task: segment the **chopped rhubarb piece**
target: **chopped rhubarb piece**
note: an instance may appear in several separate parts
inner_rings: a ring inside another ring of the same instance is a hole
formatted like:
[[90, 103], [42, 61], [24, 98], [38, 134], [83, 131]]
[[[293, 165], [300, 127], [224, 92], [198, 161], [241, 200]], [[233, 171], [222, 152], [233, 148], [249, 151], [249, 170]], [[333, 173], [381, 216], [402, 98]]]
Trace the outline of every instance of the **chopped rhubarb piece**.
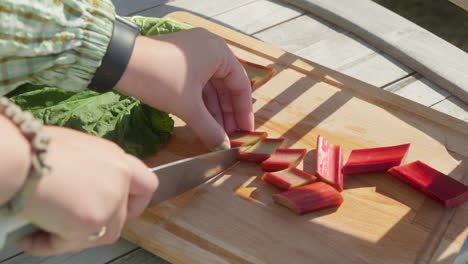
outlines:
[[258, 142], [254, 145], [240, 152], [238, 159], [240, 161], [256, 162], [259, 163], [267, 159], [274, 153], [276, 149], [281, 147], [284, 143], [284, 138], [264, 138]]
[[250, 62], [246, 61], [242, 59], [238, 58], [239, 61], [246, 71], [251, 83], [253, 89], [254, 88], [258, 88], [272, 78], [276, 72], [275, 68], [268, 67]]
[[341, 194], [336, 189], [325, 183], [321, 182], [314, 183], [292, 189], [286, 191], [278, 194], [274, 194], [273, 198], [275, 202], [288, 208], [301, 215], [311, 212], [330, 207], [339, 206], [343, 201]]
[[435, 200], [447, 207], [455, 207], [463, 203], [468, 200], [468, 187], [462, 183], [444, 174], [420, 161], [416, 161], [405, 165], [394, 167], [388, 170], [389, 173]]
[[339, 191], [343, 191], [343, 180], [342, 165], [343, 167], [342, 149], [340, 146], [334, 145], [321, 136], [318, 136], [317, 140], [317, 144], [316, 167], [316, 174], [321, 180], [326, 182], [334, 187]]
[[304, 157], [306, 153], [306, 149], [276, 149], [275, 153], [274, 153], [266, 160], [262, 162], [262, 167], [263, 171], [268, 172], [278, 171], [286, 169], [290, 167], [296, 167]]
[[275, 186], [281, 189], [285, 189], [285, 190], [298, 187], [307, 184], [316, 180], [316, 176], [312, 175], [294, 167], [285, 170], [274, 172], [267, 172], [263, 175], [261, 179], [266, 182]]
[[256, 143], [267, 136], [267, 132], [249, 131], [238, 130], [234, 132], [228, 137], [230, 137], [231, 147], [245, 146], [249, 146], [254, 144]]
[[401, 162], [405, 156], [409, 148], [410, 144], [404, 144], [402, 145], [376, 148], [366, 149], [353, 150], [346, 164], [343, 168], [343, 173], [346, 175], [358, 174], [376, 172], [386, 172], [389, 168], [400, 165]]

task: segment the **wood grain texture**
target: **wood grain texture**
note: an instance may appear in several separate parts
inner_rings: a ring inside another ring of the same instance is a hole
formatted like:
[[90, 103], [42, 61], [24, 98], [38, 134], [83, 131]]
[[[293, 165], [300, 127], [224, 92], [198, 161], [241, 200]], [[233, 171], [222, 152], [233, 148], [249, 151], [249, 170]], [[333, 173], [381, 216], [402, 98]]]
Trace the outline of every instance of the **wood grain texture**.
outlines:
[[343, 31], [335, 26], [316, 17], [305, 15], [269, 29], [254, 35], [261, 40], [319, 64], [341, 72], [366, 82], [380, 87], [388, 83], [405, 76], [412, 71], [385, 55], [378, 53], [375, 49], [352, 34]]
[[[466, 231], [466, 206], [453, 209], [447, 209], [389, 175], [381, 174], [358, 175], [346, 179], [343, 205], [337, 209], [329, 209], [300, 217], [273, 203], [270, 195], [278, 191], [258, 179], [262, 173], [259, 165], [240, 163], [232, 169], [203, 185], [148, 210], [139, 219], [129, 222], [123, 236], [173, 263], [309, 263], [312, 258], [317, 263], [422, 263], [432, 262], [439, 252], [453, 252], [461, 247], [460, 239]], [[468, 151], [468, 124], [388, 92], [313, 63], [221, 26], [185, 13], [175, 13], [170, 17], [190, 24], [207, 28], [225, 38], [239, 57], [276, 68], [278, 73], [270, 82], [253, 91], [256, 128], [269, 132], [272, 137], [282, 136], [288, 140], [287, 147], [306, 148], [310, 151], [299, 167], [310, 172], [314, 171], [314, 148], [317, 135], [323, 135], [332, 142], [342, 146], [346, 158], [352, 149], [412, 142], [406, 161], [420, 159], [452, 177], [467, 183]], [[207, 151], [184, 123], [176, 118], [175, 134], [160, 152], [146, 161], [151, 166], [202, 153]], [[257, 188], [250, 198], [240, 197], [234, 192], [240, 186]], [[450, 261], [454, 256], [449, 253], [440, 257]], [[455, 223], [453, 230], [448, 224]]]
[[263, 0], [253, 2], [232, 10], [226, 12], [211, 18], [214, 22], [227, 26], [249, 35], [285, 21], [298, 16], [302, 14], [303, 11], [286, 5], [277, 1]]
[[282, 1], [299, 7], [336, 24], [356, 34], [378, 48], [445, 89], [468, 104], [468, 54], [437, 36], [400, 16], [384, 8], [370, 0], [350, 0], [346, 1], [332, 0], [282, 0]]
[[34, 257], [26, 254], [22, 254], [16, 257], [9, 259], [1, 264], [39, 264], [37, 263], [46, 264], [80, 264], [85, 263], [100, 264], [104, 264], [130, 252], [138, 247], [134, 244], [122, 239], [116, 243], [112, 245], [88, 249], [78, 253], [71, 253], [60, 256], [50, 257]]

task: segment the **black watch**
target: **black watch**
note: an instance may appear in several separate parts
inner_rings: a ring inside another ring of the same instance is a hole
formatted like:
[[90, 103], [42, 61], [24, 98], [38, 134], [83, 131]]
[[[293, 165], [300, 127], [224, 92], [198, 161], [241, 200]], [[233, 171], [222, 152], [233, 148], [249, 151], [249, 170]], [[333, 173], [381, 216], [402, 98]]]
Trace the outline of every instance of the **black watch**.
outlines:
[[116, 15], [112, 36], [107, 49], [106, 53], [103, 58], [101, 65], [95, 73], [89, 85], [89, 88], [95, 91], [103, 93], [112, 90], [120, 79], [126, 68], [130, 59], [134, 46], [136, 38], [139, 33], [139, 28], [134, 24]]

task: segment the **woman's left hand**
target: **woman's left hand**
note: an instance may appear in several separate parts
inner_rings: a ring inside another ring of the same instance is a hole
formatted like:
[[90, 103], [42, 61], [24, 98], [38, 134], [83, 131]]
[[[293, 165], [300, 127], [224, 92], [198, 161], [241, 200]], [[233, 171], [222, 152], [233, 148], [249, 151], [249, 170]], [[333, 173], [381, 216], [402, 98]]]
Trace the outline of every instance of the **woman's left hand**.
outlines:
[[251, 97], [251, 86], [245, 71], [223, 39], [201, 28], [197, 28], [184, 31], [156, 37], [138, 37], [128, 66], [116, 89], [125, 94], [133, 96], [147, 104], [161, 110], [175, 114], [185, 121], [197, 134], [208, 147], [212, 149], [229, 147], [229, 140], [226, 134], [237, 129], [248, 130], [253, 130], [253, 115]]

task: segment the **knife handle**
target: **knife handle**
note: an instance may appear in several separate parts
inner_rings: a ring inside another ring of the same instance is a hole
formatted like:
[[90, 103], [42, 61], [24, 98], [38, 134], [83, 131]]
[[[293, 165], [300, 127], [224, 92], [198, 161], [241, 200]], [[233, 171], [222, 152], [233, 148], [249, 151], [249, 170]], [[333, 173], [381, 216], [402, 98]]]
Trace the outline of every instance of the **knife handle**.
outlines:
[[25, 237], [41, 231], [39, 227], [23, 219], [11, 216], [2, 216], [0, 219], [0, 251], [8, 243], [13, 243]]

